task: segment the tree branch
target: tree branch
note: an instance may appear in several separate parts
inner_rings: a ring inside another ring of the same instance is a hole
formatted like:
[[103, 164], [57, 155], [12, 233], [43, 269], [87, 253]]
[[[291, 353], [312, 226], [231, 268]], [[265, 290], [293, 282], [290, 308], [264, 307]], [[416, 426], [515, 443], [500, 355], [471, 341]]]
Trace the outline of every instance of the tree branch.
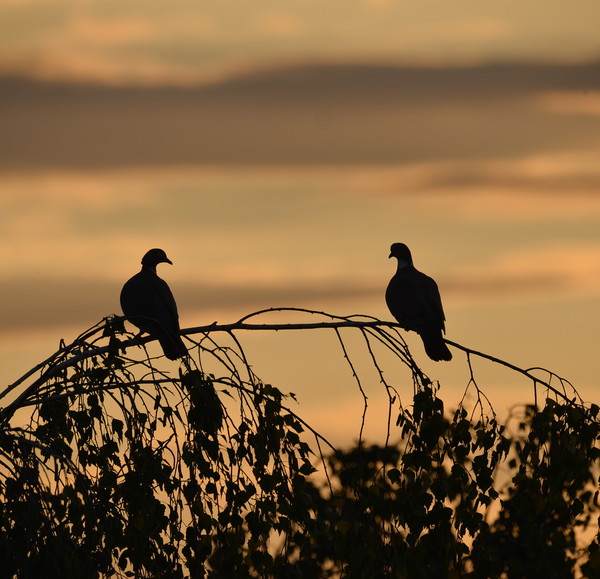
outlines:
[[[389, 328], [397, 331], [403, 327], [396, 322], [384, 321], [369, 316], [355, 315], [344, 317], [307, 309], [282, 307], [265, 309], [244, 316], [239, 321], [228, 324], [213, 323], [208, 325], [185, 328], [180, 331], [182, 336], [191, 336], [199, 334], [207, 335], [214, 332], [226, 332], [230, 334], [240, 331], [276, 331], [334, 329], [346, 328], [369, 329]], [[87, 358], [104, 354], [113, 349], [115, 345], [101, 346], [81, 351], [65, 359], [66, 355], [89, 337], [106, 329], [110, 324], [126, 319], [118, 315], [101, 322], [85, 332], [69, 345], [61, 348], [52, 356], [29, 371], [0, 393], [0, 400], [4, 397], [36, 372], [47, 366], [46, 370], [35, 380], [10, 404], [0, 411], [0, 420], [7, 420], [39, 386], [68, 368]], [[499, 358], [462, 345], [445, 338], [447, 344], [472, 356], [476, 356], [508, 368], [525, 376], [536, 384], [543, 386], [572, 405], [578, 396], [574, 388], [576, 396], [571, 399], [566, 393], [559, 390], [530, 371], [538, 368], [524, 369]], [[331, 321], [289, 323], [250, 323], [246, 321], [263, 314], [296, 312], [329, 318]], [[138, 335], [118, 343], [118, 349], [122, 351], [137, 345], [141, 346], [154, 340], [151, 336], [142, 337]], [[568, 382], [549, 371], [545, 371], [551, 376], [560, 379], [561, 383]]]

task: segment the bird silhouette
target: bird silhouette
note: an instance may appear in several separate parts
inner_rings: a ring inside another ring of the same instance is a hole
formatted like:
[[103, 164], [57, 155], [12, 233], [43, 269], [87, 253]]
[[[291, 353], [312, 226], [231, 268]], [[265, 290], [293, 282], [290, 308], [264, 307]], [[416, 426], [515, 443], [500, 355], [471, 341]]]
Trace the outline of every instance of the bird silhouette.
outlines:
[[124, 284], [120, 296], [121, 307], [127, 319], [140, 329], [159, 341], [166, 357], [173, 360], [186, 356], [188, 352], [180, 336], [180, 330], [176, 303], [168, 284], [157, 275], [156, 268], [159, 263], [165, 263], [172, 264], [163, 250], [155, 248], [148, 251], [142, 258], [142, 269]]
[[445, 330], [445, 318], [440, 295], [436, 282], [431, 278], [418, 270], [414, 267], [411, 253], [408, 247], [402, 243], [394, 243], [391, 247], [389, 258], [394, 257], [398, 259], [398, 268], [396, 273], [389, 282], [385, 295], [387, 306], [400, 325], [405, 329], [417, 332], [422, 339], [426, 353], [433, 361], [450, 360], [452, 356], [441, 335]]

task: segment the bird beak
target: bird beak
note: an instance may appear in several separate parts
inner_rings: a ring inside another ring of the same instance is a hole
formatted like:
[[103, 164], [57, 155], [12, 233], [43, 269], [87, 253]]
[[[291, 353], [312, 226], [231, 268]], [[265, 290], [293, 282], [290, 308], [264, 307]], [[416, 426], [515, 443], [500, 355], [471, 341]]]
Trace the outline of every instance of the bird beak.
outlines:
[[393, 256], [393, 255], [391, 252], [388, 257], [388, 258], [392, 258]]
[[170, 259], [166, 258], [166, 263], [168, 263], [172, 265], [173, 265], [172, 261]]

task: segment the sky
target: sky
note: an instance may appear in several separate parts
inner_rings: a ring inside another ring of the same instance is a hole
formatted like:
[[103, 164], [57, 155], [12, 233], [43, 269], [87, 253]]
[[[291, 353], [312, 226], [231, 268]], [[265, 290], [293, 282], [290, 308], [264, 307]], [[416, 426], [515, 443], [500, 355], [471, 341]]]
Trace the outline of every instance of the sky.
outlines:
[[46, 78], [96, 79], [111, 82], [163, 82], [167, 80], [183, 82], [216, 79], [247, 69], [285, 63], [313, 61], [382, 62], [416, 64], [471, 64], [497, 60], [564, 61], [572, 62], [597, 58], [600, 47], [596, 24], [600, 16], [600, 8], [595, 0], [546, 0], [486, 2], [475, 0], [427, 0], [423, 2], [391, 0], [289, 0], [284, 3], [273, 0], [246, 2], [235, 0], [197, 2], [189, 0], [132, 0], [126, 3], [115, 0], [4, 0], [0, 5], [2, 33], [0, 40], [0, 68], [8, 72], [33, 74]]
[[[587, 401], [598, 401], [594, 364], [600, 308], [600, 53], [600, 6], [595, 0], [485, 3], [470, 1], [391, 2], [386, 0], [314, 2], [154, 2], [4, 0], [0, 5], [0, 277], [4, 298], [0, 304], [0, 383], [6, 385], [102, 317], [119, 311], [118, 295], [123, 282], [138, 270], [141, 257], [150, 247], [163, 247], [175, 264], [158, 269], [176, 294], [183, 327], [233, 321], [254, 310], [279, 306], [306, 307], [339, 315], [362, 314], [389, 319], [382, 294], [395, 266], [388, 258], [389, 244], [400, 240], [411, 246], [417, 267], [437, 279], [446, 311], [448, 339], [526, 367], [543, 366], [572, 381]], [[356, 435], [362, 402], [331, 335], [244, 335], [258, 375], [299, 396], [298, 412], [338, 443], [346, 443]], [[432, 378], [439, 378], [449, 406], [460, 398], [469, 377], [465, 359], [458, 351], [450, 364], [430, 362], [413, 335], [406, 335], [415, 357]], [[476, 369], [499, 413], [532, 397], [530, 384], [482, 362]], [[370, 437], [381, 437], [382, 387], [370, 377], [366, 386], [370, 397]], [[398, 386], [408, 397], [412, 386], [398, 375]]]

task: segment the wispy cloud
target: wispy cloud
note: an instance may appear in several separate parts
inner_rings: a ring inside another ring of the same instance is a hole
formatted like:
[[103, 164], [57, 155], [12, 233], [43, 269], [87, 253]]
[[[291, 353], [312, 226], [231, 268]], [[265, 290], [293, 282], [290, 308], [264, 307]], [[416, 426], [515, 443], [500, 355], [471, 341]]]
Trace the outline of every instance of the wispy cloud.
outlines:
[[596, 26], [600, 13], [597, 3], [587, 1], [585, 10], [574, 10], [563, 0], [546, 3], [542, 14], [535, 4], [525, 5], [517, 0], [507, 0], [496, 6], [471, 0], [450, 4], [444, 0], [410, 4], [373, 0], [324, 3], [317, 0], [292, 1], [282, 4], [273, 0], [260, 0], [250, 3], [228, 1], [193, 3], [183, 0], [135, 2], [107, 2], [103, 0], [89, 0], [83, 3], [70, 0], [5, 0], [0, 6], [0, 20], [4, 24], [0, 47], [0, 70], [29, 74], [59, 79], [98, 80], [105, 82], [181, 82], [212, 77], [243, 68], [262, 67], [284, 62], [369, 61], [472, 64], [493, 60], [578, 60], [594, 58], [600, 49]]
[[462, 267], [449, 278], [444, 280], [444, 288], [446, 292], [451, 293], [458, 302], [475, 298], [498, 300], [551, 299], [571, 297], [600, 296], [600, 243], [580, 244], [550, 244], [546, 246], [502, 253], [494, 259], [468, 267]]
[[[209, 87], [151, 88], [80, 86], [4, 81], [0, 98], [0, 118], [4, 138], [0, 142], [0, 165], [1, 169], [98, 168], [183, 165], [187, 164], [220, 165], [408, 164], [525, 158], [530, 166], [520, 166], [520, 177], [532, 177], [542, 182], [535, 171], [546, 173], [545, 187], [553, 188], [552, 179], [562, 179], [557, 157], [549, 160], [555, 164], [540, 168], [545, 156], [599, 150], [600, 117], [559, 114], [547, 111], [531, 96], [560, 85], [575, 87], [593, 82], [599, 85], [598, 65], [564, 67], [506, 66], [445, 70], [363, 66], [298, 67], [253, 74]], [[483, 171], [502, 171], [502, 163], [490, 164]], [[462, 185], [459, 173], [452, 167], [457, 185]], [[438, 176], [447, 179], [440, 164]]]
[[598, 163], [600, 148], [592, 148], [560, 152], [547, 152], [522, 156], [513, 159], [463, 160], [417, 163], [386, 167], [357, 167], [346, 175], [346, 187], [358, 195], [393, 197], [412, 192], [404, 202], [420, 213], [429, 211], [475, 221], [525, 221], [542, 222], [549, 219], [576, 219], [600, 216], [600, 167]]
[[566, 91], [562, 92], [558, 91], [543, 93], [535, 98], [539, 107], [543, 110], [552, 113], [571, 115], [594, 116], [600, 115], [600, 91], [594, 90], [583, 90], [578, 92], [570, 91]]

